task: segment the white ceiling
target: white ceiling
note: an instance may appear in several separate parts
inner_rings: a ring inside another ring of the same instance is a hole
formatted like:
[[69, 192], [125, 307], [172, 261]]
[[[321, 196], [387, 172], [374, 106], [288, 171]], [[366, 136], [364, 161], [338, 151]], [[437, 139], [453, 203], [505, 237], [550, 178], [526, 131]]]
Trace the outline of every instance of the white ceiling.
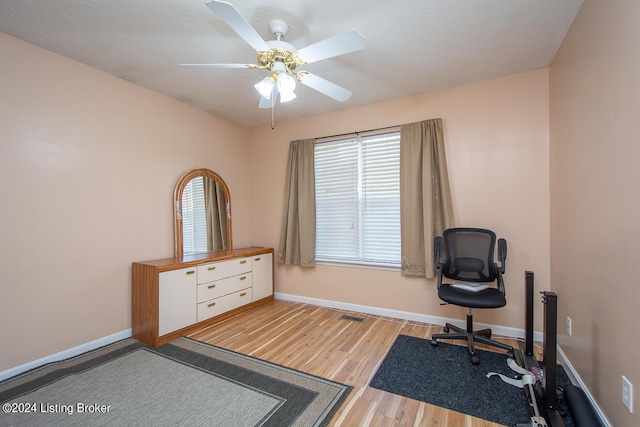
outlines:
[[[551, 62], [583, 0], [351, 0], [229, 0], [265, 40], [273, 39], [267, 26], [272, 19], [285, 20], [290, 28], [285, 40], [298, 49], [337, 34], [356, 29], [365, 37], [365, 50], [307, 65], [305, 69], [352, 91], [352, 98], [342, 104], [300, 84], [296, 90], [299, 97], [288, 103], [276, 105], [276, 121], [284, 121], [399, 98], [547, 67]], [[178, 63], [256, 63], [256, 52], [207, 7], [204, 0], [0, 0], [0, 31], [29, 42], [248, 127], [269, 124], [272, 111], [258, 108], [259, 95], [252, 86], [268, 74], [265, 70], [233, 69], [188, 69], [177, 67]]]

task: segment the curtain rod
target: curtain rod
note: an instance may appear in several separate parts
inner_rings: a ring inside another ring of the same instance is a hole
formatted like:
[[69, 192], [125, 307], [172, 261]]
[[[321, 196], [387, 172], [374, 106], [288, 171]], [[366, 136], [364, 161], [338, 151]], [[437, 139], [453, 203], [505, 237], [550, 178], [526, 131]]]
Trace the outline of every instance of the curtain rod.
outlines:
[[402, 125], [396, 125], [394, 126], [383, 127], [379, 128], [366, 130], [346, 133], [326, 136], [320, 137], [315, 138], [316, 142], [319, 140], [326, 139], [334, 138], [352, 135], [356, 135], [357, 136], [362, 133], [373, 132], [384, 130], [388, 130], [398, 128]]

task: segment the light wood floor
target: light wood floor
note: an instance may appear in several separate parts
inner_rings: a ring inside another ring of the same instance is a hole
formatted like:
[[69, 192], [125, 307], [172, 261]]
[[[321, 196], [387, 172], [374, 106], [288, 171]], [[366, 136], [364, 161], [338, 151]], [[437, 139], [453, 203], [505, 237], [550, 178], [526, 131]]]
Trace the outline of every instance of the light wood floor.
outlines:
[[[397, 336], [401, 334], [430, 339], [432, 333], [441, 332], [441, 327], [417, 322], [351, 312], [283, 301], [275, 301], [267, 305], [251, 310], [190, 335], [191, 338], [332, 380], [353, 386], [353, 390], [331, 422], [330, 426], [444, 426], [487, 427], [499, 425], [481, 419], [368, 387], [369, 383]], [[361, 322], [340, 319], [345, 314], [366, 319]], [[518, 347], [514, 339], [499, 339], [507, 344]], [[486, 347], [477, 346], [481, 349], [490, 350]]]

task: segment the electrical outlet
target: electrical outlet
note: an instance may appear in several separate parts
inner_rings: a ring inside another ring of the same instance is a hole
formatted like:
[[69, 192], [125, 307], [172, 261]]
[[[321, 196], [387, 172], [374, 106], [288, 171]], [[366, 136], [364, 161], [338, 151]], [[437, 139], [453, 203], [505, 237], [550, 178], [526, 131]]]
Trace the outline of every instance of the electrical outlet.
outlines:
[[566, 322], [566, 327], [567, 333], [570, 337], [572, 334], [572, 322], [570, 317], [568, 316], [567, 315]]
[[633, 386], [623, 374], [622, 379], [622, 402], [624, 406], [628, 409], [630, 413], [633, 413]]

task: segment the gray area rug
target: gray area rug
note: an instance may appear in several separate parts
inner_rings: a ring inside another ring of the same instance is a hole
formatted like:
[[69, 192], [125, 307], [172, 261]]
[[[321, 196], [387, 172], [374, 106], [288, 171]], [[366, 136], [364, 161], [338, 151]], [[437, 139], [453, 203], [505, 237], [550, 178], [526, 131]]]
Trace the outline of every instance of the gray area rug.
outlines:
[[[510, 426], [530, 420], [528, 408], [529, 404], [522, 389], [505, 383], [498, 377], [486, 378], [487, 373], [496, 372], [512, 378], [518, 377], [507, 365], [505, 354], [480, 350], [476, 350], [480, 359], [480, 365], [472, 365], [469, 360], [467, 347], [439, 342], [438, 346], [431, 346], [430, 340], [403, 335], [399, 335], [370, 383], [371, 387], [463, 413], [504, 425]], [[558, 386], [570, 383], [562, 368], [558, 365]], [[563, 421], [566, 427], [575, 425], [567, 411], [563, 410]]]
[[108, 426], [112, 425], [161, 426], [167, 425], [212, 426], [324, 426], [328, 423], [350, 391], [351, 387], [237, 353], [185, 338], [181, 338], [156, 349], [149, 347], [133, 339], [128, 339], [70, 359], [49, 364], [0, 383], [0, 426]]

